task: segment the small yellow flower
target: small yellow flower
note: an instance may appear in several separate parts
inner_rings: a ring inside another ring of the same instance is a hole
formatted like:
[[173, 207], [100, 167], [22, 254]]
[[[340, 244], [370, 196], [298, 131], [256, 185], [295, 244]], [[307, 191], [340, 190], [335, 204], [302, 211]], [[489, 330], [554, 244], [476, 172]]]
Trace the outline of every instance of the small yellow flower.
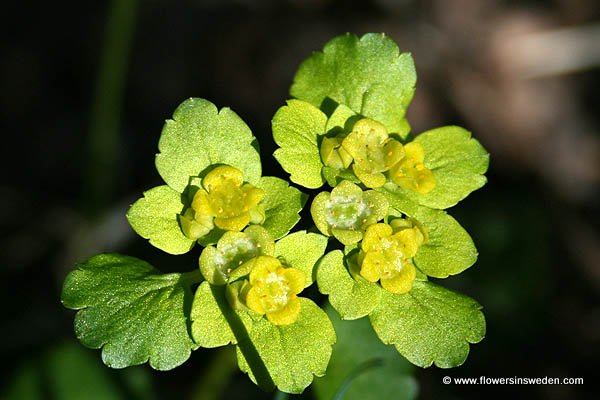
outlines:
[[434, 175], [424, 164], [424, 152], [422, 146], [418, 143], [412, 142], [404, 145], [405, 157], [390, 170], [390, 176], [392, 181], [403, 188], [423, 194], [430, 192], [436, 187], [436, 181]]
[[197, 239], [207, 234], [214, 226], [227, 231], [240, 231], [250, 223], [261, 224], [264, 220], [264, 213], [259, 204], [265, 195], [264, 191], [248, 183], [244, 183], [244, 178], [242, 172], [235, 168], [228, 166], [219, 166], [207, 174], [202, 181], [202, 187], [195, 194], [190, 208], [180, 217], [183, 233], [191, 239]]
[[331, 138], [325, 137], [321, 143], [320, 152], [323, 162], [326, 166], [338, 169], [347, 169], [353, 161], [352, 157], [342, 146], [343, 138], [337, 137], [333, 137]]
[[362, 183], [369, 188], [375, 188], [382, 187], [386, 181], [386, 176], [382, 173], [387, 171], [399, 161], [404, 155], [403, 147], [401, 143], [393, 139], [389, 138], [386, 128], [381, 124], [373, 120], [364, 118], [358, 121], [354, 126], [352, 132], [342, 141], [342, 146], [352, 157], [354, 162], [352, 165], [353, 171]]
[[387, 291], [398, 294], [405, 293], [411, 289], [416, 276], [416, 269], [410, 260], [416, 253], [419, 247], [423, 243], [425, 236], [419, 227], [406, 220], [397, 220], [394, 226], [382, 223], [375, 224], [368, 227], [364, 236], [358, 258], [358, 263], [360, 267], [360, 275], [370, 282], [380, 281], [382, 287]]
[[289, 325], [296, 321], [300, 312], [301, 304], [297, 296], [304, 288], [306, 278], [304, 273], [300, 270], [295, 268], [285, 268], [277, 258], [269, 256], [260, 256], [255, 259], [255, 264], [249, 276], [249, 282], [250, 286], [245, 295], [246, 306], [258, 314], [265, 315], [269, 321], [275, 325]]

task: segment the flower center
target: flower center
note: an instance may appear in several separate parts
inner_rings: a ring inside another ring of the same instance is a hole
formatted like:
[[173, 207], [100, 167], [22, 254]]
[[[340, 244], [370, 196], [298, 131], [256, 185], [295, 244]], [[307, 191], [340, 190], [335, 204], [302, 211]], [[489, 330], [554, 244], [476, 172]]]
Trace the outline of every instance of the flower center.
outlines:
[[381, 277], [386, 279], [390, 279], [398, 275], [402, 270], [403, 265], [402, 260], [404, 256], [403, 252], [401, 250], [401, 245], [395, 240], [391, 240], [387, 238], [381, 238], [381, 251], [384, 258], [386, 262], [383, 265], [381, 272]]
[[217, 217], [226, 218], [236, 217], [249, 210], [246, 204], [247, 193], [241, 188], [233, 182], [229, 181], [225, 181], [221, 185], [211, 188], [209, 195], [209, 202]]
[[405, 145], [406, 156], [390, 170], [390, 176], [393, 182], [403, 188], [423, 194], [428, 193], [434, 189], [436, 185], [436, 181], [432, 171], [427, 168], [424, 163], [424, 151], [422, 146], [418, 143], [411, 142]]
[[344, 196], [338, 196], [330, 198], [325, 204], [326, 220], [329, 225], [334, 228], [355, 230], [360, 229], [360, 227], [372, 213], [372, 209], [363, 199], [361, 195], [348, 195]]
[[260, 247], [254, 239], [246, 237], [247, 238], [240, 238], [229, 244], [224, 245], [216, 252], [214, 261], [218, 269], [226, 279], [231, 271], [239, 267], [242, 263], [260, 255]]
[[276, 311], [282, 308], [288, 303], [289, 299], [290, 289], [284, 277], [274, 272], [270, 272], [265, 280], [266, 286], [266, 291], [268, 295], [265, 299], [265, 310], [268, 312]]
[[289, 302], [291, 294], [289, 283], [286, 278], [277, 271], [267, 273], [267, 275], [258, 282], [257, 288], [260, 294], [260, 301], [266, 313], [270, 313], [278, 311], [284, 308]]
[[379, 272], [379, 278], [386, 279], [390, 279], [395, 277], [402, 271], [403, 265], [404, 254], [400, 243], [392, 238], [388, 237], [381, 237], [376, 243], [372, 243], [370, 251], [372, 253], [381, 255], [379, 257], [375, 258], [373, 262]]

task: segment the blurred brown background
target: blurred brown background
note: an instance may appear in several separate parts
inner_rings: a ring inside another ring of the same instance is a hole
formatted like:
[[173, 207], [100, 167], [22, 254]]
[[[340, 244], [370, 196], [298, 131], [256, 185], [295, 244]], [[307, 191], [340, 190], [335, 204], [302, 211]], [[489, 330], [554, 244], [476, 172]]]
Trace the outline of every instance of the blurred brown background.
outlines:
[[[453, 370], [430, 369], [417, 371], [421, 399], [475, 399], [509, 395], [533, 399], [567, 399], [594, 398], [590, 375], [597, 373], [600, 343], [600, 228], [599, 212], [600, 148], [600, 5], [594, 0], [509, 1], [489, 0], [374, 0], [357, 2], [334, 0], [190, 0], [174, 2], [156, 0], [105, 2], [12, 2], [4, 5], [0, 65], [0, 101], [3, 148], [0, 194], [2, 312], [0, 351], [4, 367], [0, 397], [29, 398], [17, 386], [41, 388], [41, 398], [65, 398], [56, 387], [69, 386], [71, 349], [73, 312], [61, 308], [59, 297], [63, 278], [75, 263], [99, 251], [118, 251], [145, 259], [167, 272], [194, 268], [198, 254], [166, 256], [133, 234], [124, 217], [127, 208], [146, 189], [161, 183], [152, 163], [163, 122], [186, 97], [205, 97], [219, 106], [230, 106], [247, 122], [260, 142], [266, 175], [286, 176], [270, 155], [275, 148], [270, 131], [270, 118], [286, 99], [298, 63], [340, 33], [384, 32], [415, 57], [419, 84], [407, 115], [415, 133], [450, 123], [466, 127], [492, 153], [488, 185], [450, 211], [472, 235], [480, 251], [479, 263], [464, 273], [442, 283], [476, 298], [484, 307], [488, 325], [487, 339], [472, 348], [466, 364]], [[211, 398], [198, 396], [215, 352], [197, 350], [186, 364], [171, 372], [159, 373], [146, 366], [117, 372], [101, 366], [99, 351], [82, 351], [110, 387], [130, 398]], [[586, 386], [458, 386], [441, 384], [443, 377], [585, 377]], [[273, 398], [257, 389], [239, 372], [228, 381], [227, 390], [212, 398]], [[107, 26], [114, 30], [113, 47], [105, 51]], [[313, 398], [309, 389], [302, 398]]]

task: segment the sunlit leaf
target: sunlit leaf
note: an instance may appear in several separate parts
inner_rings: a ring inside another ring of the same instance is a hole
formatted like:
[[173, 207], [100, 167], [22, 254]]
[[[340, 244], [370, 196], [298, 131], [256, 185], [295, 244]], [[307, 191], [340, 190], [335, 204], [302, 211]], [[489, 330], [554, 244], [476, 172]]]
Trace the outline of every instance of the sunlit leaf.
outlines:
[[288, 182], [276, 177], [262, 177], [259, 181], [256, 186], [264, 190], [266, 194], [262, 202], [264, 206], [266, 220], [261, 224], [272, 235], [274, 239], [278, 239], [286, 235], [295, 225], [300, 219], [299, 213], [302, 209], [306, 201], [307, 196], [299, 190], [292, 186], [290, 186]]
[[142, 237], [149, 240], [150, 244], [170, 254], [182, 254], [188, 252], [194, 244], [194, 241], [186, 237], [183, 233], [179, 224], [178, 215], [182, 212], [184, 205], [181, 200], [182, 195], [169, 187], [170, 186], [162, 185], [144, 192], [144, 196], [133, 204], [130, 208], [127, 214], [127, 219], [134, 230]]
[[283, 238], [276, 243], [275, 251], [275, 255], [283, 260], [286, 265], [302, 270], [305, 274], [306, 280], [305, 286], [308, 287], [313, 283], [313, 271], [318, 260], [324, 253], [327, 246], [327, 238], [321, 234], [311, 233], [304, 231], [299, 231], [291, 234]]
[[378, 304], [382, 294], [382, 290], [377, 284], [369, 282], [361, 278], [355, 279], [351, 276], [345, 265], [344, 256], [341, 251], [335, 250], [325, 255], [319, 263], [317, 271], [317, 281], [320, 292], [329, 296], [329, 301], [343, 319], [356, 319], [368, 315]]
[[301, 393], [312, 381], [315, 375], [320, 376], [324, 375], [331, 355], [331, 346], [335, 343], [336, 337], [332, 324], [325, 312], [310, 300], [301, 297], [301, 311], [297, 321], [291, 325], [275, 326], [265, 319], [258, 320], [249, 332], [247, 342], [238, 343], [237, 353], [240, 369], [248, 374], [253, 381], [266, 389], [271, 389], [268, 382], [257, 378], [256, 371], [250, 367], [248, 353], [244, 350], [249, 347], [253, 348], [262, 361], [267, 374], [275, 387], [282, 391], [290, 393]]
[[182, 103], [175, 111], [172, 119], [166, 121], [159, 142], [160, 153], [156, 155], [156, 166], [160, 175], [171, 188], [181, 193], [188, 185], [191, 178], [197, 176], [209, 166], [217, 164], [226, 164], [237, 168], [243, 172], [245, 181], [255, 184], [261, 175], [261, 165], [256, 140], [248, 127], [240, 117], [229, 108], [218, 109], [214, 104], [206, 100], [197, 98], [190, 98]]
[[333, 353], [325, 377], [316, 379], [312, 387], [318, 400], [330, 400], [337, 396], [346, 400], [371, 400], [390, 399], [405, 400], [417, 398], [418, 386], [417, 382], [413, 375], [415, 368], [400, 355], [393, 346], [385, 346], [375, 334], [367, 318], [351, 321], [342, 321], [332, 307], [328, 305], [325, 309], [333, 324], [337, 335], [337, 341], [333, 348]]
[[291, 174], [290, 179], [293, 182], [308, 188], [318, 188], [324, 183], [321, 173], [322, 163], [319, 151], [318, 137], [325, 134], [325, 127], [327, 120], [326, 115], [316, 107], [306, 102], [297, 100], [288, 100], [287, 105], [280, 108], [275, 115], [272, 122], [273, 138], [280, 148], [275, 151], [274, 155], [285, 171]]
[[409, 126], [404, 118], [408, 105], [413, 98], [416, 76], [414, 64], [410, 53], [400, 53], [396, 44], [389, 38], [382, 34], [369, 33], [360, 38], [351, 34], [336, 37], [326, 44], [322, 52], [316, 52], [302, 63], [295, 77], [290, 92], [293, 97], [306, 101], [319, 108], [327, 98], [351, 108], [356, 113], [383, 123], [390, 133], [396, 133], [403, 137], [409, 132]]
[[470, 298], [429, 282], [415, 281], [412, 290], [405, 294], [397, 295], [384, 291], [378, 306], [369, 315], [373, 328], [383, 343], [393, 344], [401, 354], [414, 364], [421, 367], [428, 367], [433, 364], [442, 368], [449, 368], [461, 365], [466, 359], [469, 352], [469, 344], [481, 341], [485, 335], [485, 320], [479, 304]]
[[190, 286], [193, 282], [188, 281], [182, 273], [162, 274], [149, 264], [136, 258], [115, 254], [102, 254], [93, 257], [80, 265], [66, 277], [61, 298], [65, 307], [79, 311], [75, 318], [75, 332], [80, 341], [86, 346], [92, 348], [102, 348], [102, 358], [105, 364], [114, 368], [122, 368], [147, 362], [154, 368], [160, 370], [169, 370], [185, 362], [189, 357], [192, 349], [196, 347], [188, 333], [187, 324], [192, 295]]

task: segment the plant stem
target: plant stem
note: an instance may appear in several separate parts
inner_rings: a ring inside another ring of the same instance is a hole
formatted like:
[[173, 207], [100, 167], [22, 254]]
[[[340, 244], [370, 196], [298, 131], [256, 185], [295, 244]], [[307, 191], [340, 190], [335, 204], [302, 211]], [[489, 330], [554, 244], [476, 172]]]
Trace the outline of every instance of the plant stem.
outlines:
[[380, 367], [384, 365], [384, 360], [380, 358], [376, 358], [367, 361], [359, 365], [353, 370], [349, 373], [340, 386], [333, 398], [333, 400], [342, 400], [351, 383], [359, 376], [372, 369]]
[[138, 0], [112, 0], [109, 7], [104, 42], [91, 110], [87, 154], [87, 164], [85, 168], [83, 195], [84, 208], [88, 214], [95, 215], [104, 208], [114, 194], [117, 157], [119, 141], [119, 125], [128, 63], [137, 11]]

